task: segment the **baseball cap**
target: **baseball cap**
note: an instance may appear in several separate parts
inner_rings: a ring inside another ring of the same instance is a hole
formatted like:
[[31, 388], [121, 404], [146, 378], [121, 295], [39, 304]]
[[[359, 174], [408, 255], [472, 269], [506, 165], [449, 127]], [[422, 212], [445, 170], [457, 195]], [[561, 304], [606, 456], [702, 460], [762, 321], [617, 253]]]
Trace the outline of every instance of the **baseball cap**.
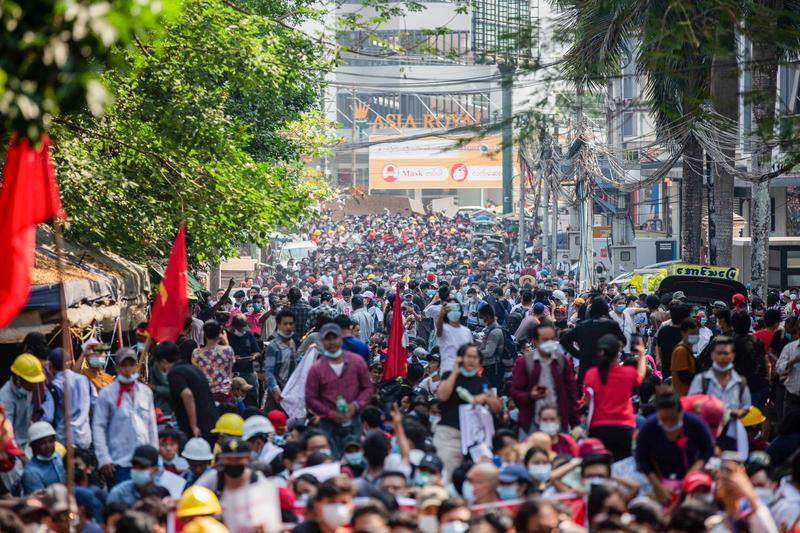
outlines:
[[132, 464], [147, 467], [151, 467], [158, 464], [159, 453], [157, 449], [150, 445], [139, 445], [134, 451], [131, 461]]
[[746, 300], [745, 296], [741, 293], [737, 293], [733, 295], [732, 300], [732, 301], [734, 305], [740, 304], [744, 304]]
[[685, 300], [686, 298], [685, 293], [682, 291], [675, 291], [673, 294], [673, 299], [676, 300]]
[[564, 292], [560, 290], [556, 290], [552, 292], [552, 297], [562, 303], [566, 303], [566, 296]]
[[516, 464], [510, 464], [503, 468], [499, 476], [499, 481], [503, 483], [511, 483], [517, 481], [524, 481], [529, 482], [530, 478], [528, 472], [522, 465]]
[[682, 490], [687, 493], [690, 493], [700, 487], [704, 487], [711, 488], [713, 481], [710, 475], [707, 473], [699, 471], [689, 472], [684, 478], [682, 484]]
[[250, 385], [244, 378], [238, 376], [233, 378], [231, 382], [231, 386], [232, 390], [240, 390], [246, 392], [252, 390], [254, 385]]
[[268, 420], [271, 422], [277, 431], [280, 431], [286, 428], [288, 417], [285, 413], [277, 409], [270, 411], [267, 415]]
[[582, 440], [579, 446], [579, 456], [583, 458], [590, 455], [603, 455], [611, 453], [606, 448], [603, 442], [599, 439], [590, 437]]
[[240, 437], [231, 437], [224, 440], [221, 446], [220, 456], [237, 456], [250, 455], [250, 446], [245, 440]]
[[341, 328], [337, 324], [333, 323], [328, 323], [323, 325], [321, 329], [319, 334], [320, 338], [325, 338], [330, 335], [333, 334], [338, 337], [342, 336], [341, 335]]
[[543, 303], [539, 302], [538, 302], [534, 304], [533, 309], [534, 313], [540, 313], [544, 312], [545, 307]]
[[345, 450], [349, 448], [354, 446], [359, 449], [363, 448], [360, 438], [355, 436], [351, 436], [344, 440], [342, 447], [342, 450]]
[[433, 485], [429, 485], [422, 488], [417, 497], [417, 504], [419, 509], [421, 510], [431, 506], [439, 507], [449, 496], [447, 490], [440, 486]]
[[419, 464], [419, 468], [426, 468], [438, 472], [442, 472], [444, 468], [443, 462], [440, 457], [434, 454], [428, 453], [423, 456]]
[[366, 299], [374, 300], [375, 298], [375, 296], [373, 292], [368, 290], [362, 293], [362, 297]]
[[138, 361], [137, 355], [134, 349], [129, 347], [125, 347], [117, 351], [114, 357], [117, 365], [121, 365], [125, 361], [129, 359], [136, 361]]
[[712, 306], [715, 307], [723, 309], [727, 309], [730, 307], [723, 301], [718, 300], [713, 302]]

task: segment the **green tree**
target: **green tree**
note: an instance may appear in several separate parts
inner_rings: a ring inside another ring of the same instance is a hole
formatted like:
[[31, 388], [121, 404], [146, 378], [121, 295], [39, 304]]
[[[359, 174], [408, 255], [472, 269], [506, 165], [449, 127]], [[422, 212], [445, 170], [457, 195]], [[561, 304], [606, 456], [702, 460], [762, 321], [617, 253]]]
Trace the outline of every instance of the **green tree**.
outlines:
[[189, 257], [195, 262], [213, 262], [233, 254], [244, 241], [262, 242], [274, 227], [296, 221], [313, 199], [326, 192], [322, 183], [304, 163], [304, 158], [316, 156], [329, 140], [324, 133], [327, 126], [317, 111], [321, 74], [330, 67], [319, 44], [292, 26], [315, 13], [304, 5], [252, 0], [239, 4], [226, 0], [184, 0], [180, 16], [166, 24], [162, 31], [141, 35], [133, 49], [120, 51], [120, 67], [106, 71], [101, 78], [115, 96], [115, 102], [99, 120], [87, 113], [60, 117], [53, 134], [57, 142], [55, 155], [63, 199], [70, 216], [69, 238], [86, 244], [100, 246], [139, 261], [166, 255], [179, 222], [186, 220]]

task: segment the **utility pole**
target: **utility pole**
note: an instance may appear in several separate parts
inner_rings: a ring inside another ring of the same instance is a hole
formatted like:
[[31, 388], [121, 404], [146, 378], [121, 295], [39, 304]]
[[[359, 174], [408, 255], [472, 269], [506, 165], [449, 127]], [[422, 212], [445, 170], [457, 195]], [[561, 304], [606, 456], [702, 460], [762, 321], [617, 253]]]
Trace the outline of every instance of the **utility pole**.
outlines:
[[354, 86], [351, 90], [351, 144], [352, 142], [351, 161], [352, 187], [354, 188], [358, 185], [356, 181], [357, 171], [356, 167], [357, 161], [356, 149], [357, 135], [357, 131], [355, 119], [357, 102], [356, 97], [356, 90]]
[[[586, 171], [580, 161], [580, 154], [578, 154], [578, 166], [576, 174], [576, 198], [578, 205], [578, 212], [580, 243], [579, 267], [578, 274], [580, 291], [588, 291], [593, 285], [592, 275], [593, 271], [592, 258], [593, 247], [592, 242], [591, 201], [591, 192], [586, 175]], [[583, 115], [583, 87], [579, 85], [576, 92], [576, 114], [577, 138], [580, 143], [585, 134], [585, 127]]]
[[[553, 255], [550, 249], [550, 218], [548, 213], [548, 209], [550, 204], [550, 186], [546, 178], [541, 164], [540, 166], [539, 179], [543, 188], [543, 200], [541, 205], [543, 214], [542, 229], [542, 263], [549, 266], [552, 265], [552, 259]], [[545, 154], [541, 150], [539, 154]]]
[[[552, 198], [553, 206], [551, 230], [551, 247], [554, 266], [558, 261], [558, 242], [557, 238], [558, 230], [558, 195], [557, 191], [553, 191]], [[552, 175], [553, 169], [551, 165], [555, 157], [554, 151], [558, 143], [558, 134], [559, 136], [558, 124], [555, 124], [555, 136], [553, 142], [549, 143], [548, 153], [551, 158], [548, 164], [548, 172], [550, 172], [550, 178], [551, 182], [555, 179]], [[557, 171], [555, 175], [559, 175]]]
[[525, 245], [526, 238], [525, 235], [526, 231], [525, 226], [525, 193], [526, 171], [526, 165], [522, 150], [522, 143], [520, 140], [520, 146], [518, 152], [520, 169], [519, 184], [519, 196], [520, 200], [519, 205], [519, 228], [518, 235], [519, 259], [521, 268], [525, 267], [526, 254]]
[[502, 143], [503, 147], [502, 156], [503, 192], [503, 214], [513, 213], [513, 123], [512, 115], [513, 93], [513, 79], [515, 68], [509, 61], [498, 66], [501, 76], [501, 81], [502, 97], [501, 101], [503, 126], [502, 131]]

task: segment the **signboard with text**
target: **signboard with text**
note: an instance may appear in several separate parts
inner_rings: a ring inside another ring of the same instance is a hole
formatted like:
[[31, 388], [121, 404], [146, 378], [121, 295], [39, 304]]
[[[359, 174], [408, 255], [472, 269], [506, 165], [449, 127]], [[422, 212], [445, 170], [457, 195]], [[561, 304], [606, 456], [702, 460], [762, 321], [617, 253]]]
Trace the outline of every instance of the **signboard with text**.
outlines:
[[[498, 135], [478, 140], [474, 140], [462, 145], [456, 145], [458, 139], [444, 139], [431, 137], [401, 142], [390, 142], [369, 146], [369, 189], [427, 189], [476, 188], [502, 188], [502, 142]], [[514, 169], [518, 168], [515, 160]]]

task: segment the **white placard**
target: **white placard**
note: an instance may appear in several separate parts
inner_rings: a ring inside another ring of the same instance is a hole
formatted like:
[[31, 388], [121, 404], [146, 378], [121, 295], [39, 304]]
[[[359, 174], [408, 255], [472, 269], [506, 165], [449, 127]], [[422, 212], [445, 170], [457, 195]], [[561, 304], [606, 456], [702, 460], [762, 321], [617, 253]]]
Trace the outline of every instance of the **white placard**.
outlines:
[[462, 453], [466, 455], [471, 447], [482, 444], [486, 445], [491, 449], [492, 439], [494, 432], [494, 424], [490, 411], [485, 406], [480, 405], [463, 404], [459, 406], [459, 417], [462, 449]]

